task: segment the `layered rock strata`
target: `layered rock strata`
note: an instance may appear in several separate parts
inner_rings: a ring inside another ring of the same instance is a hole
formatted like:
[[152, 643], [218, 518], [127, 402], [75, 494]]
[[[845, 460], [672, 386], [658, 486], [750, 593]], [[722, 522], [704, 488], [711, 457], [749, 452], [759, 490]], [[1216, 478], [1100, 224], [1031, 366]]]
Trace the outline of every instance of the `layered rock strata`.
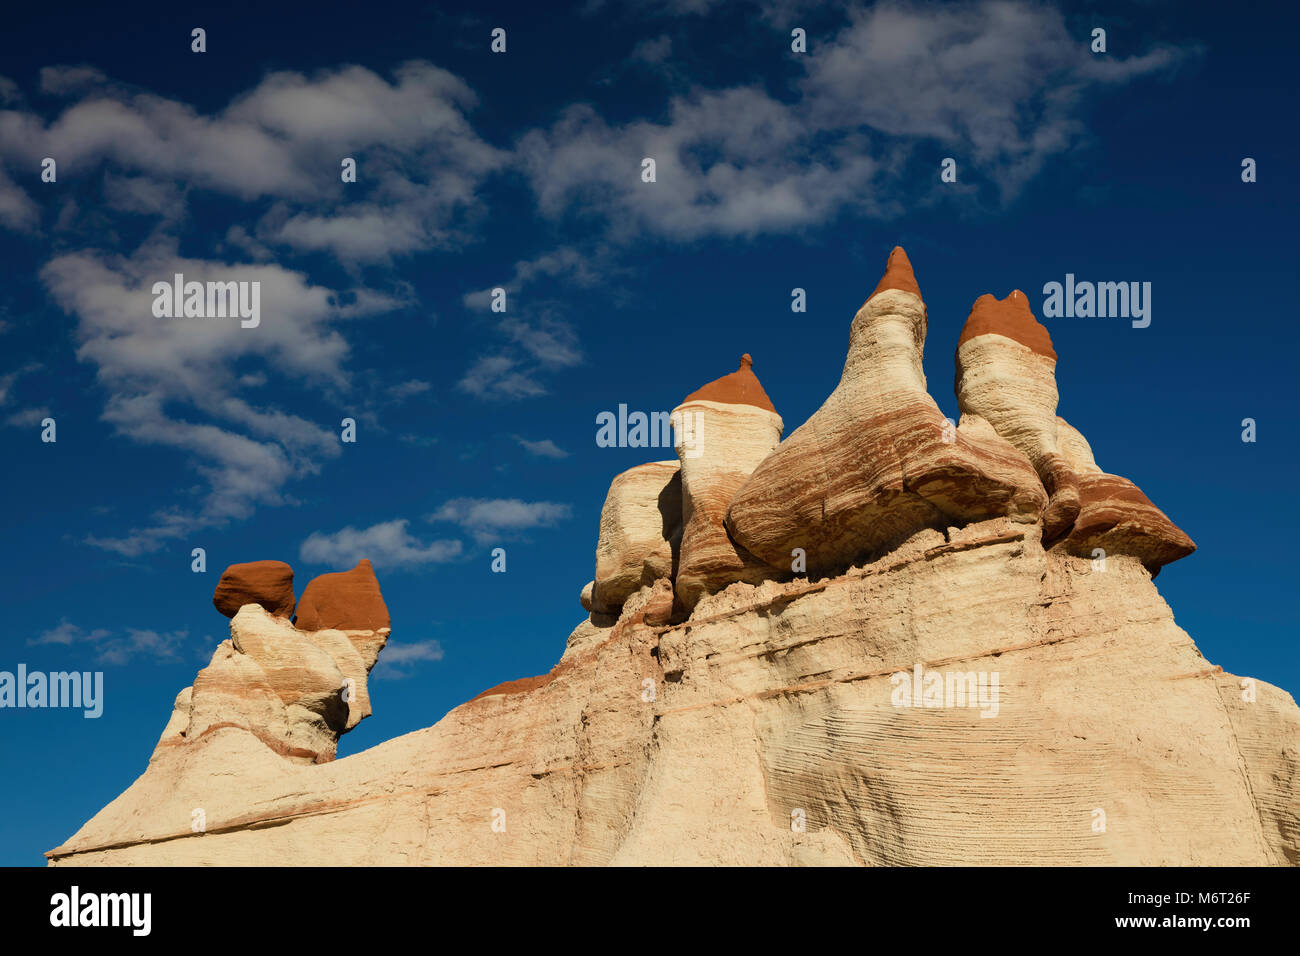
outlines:
[[[1284, 690], [1224, 674], [1199, 655], [1135, 557], [1119, 556], [1098, 573], [1091, 561], [1041, 547], [1037, 526], [996, 519], [953, 532], [921, 531], [885, 558], [826, 580], [737, 584], [700, 601], [691, 620], [673, 627], [648, 624], [645, 609], [657, 589], [642, 588], [611, 625], [580, 624], [552, 674], [500, 688], [452, 710], [438, 724], [322, 766], [290, 762], [233, 727], [217, 728], [185, 747], [161, 749], [142, 778], [49, 856], [55, 865], [597, 865], [1275, 865], [1300, 859], [1299, 711]], [[899, 676], [911, 680], [919, 664], [925, 674], [998, 681], [996, 706], [931, 706], [898, 704]], [[191, 832], [194, 807], [206, 808], [207, 833]]]
[[[926, 310], [905, 253], [896, 248], [878, 287], [854, 319], [842, 381], [813, 417], [781, 443], [782, 423], [744, 356], [739, 370], [690, 395], [675, 414], [680, 463], [647, 463], [615, 478], [602, 513], [595, 577], [580, 593], [588, 614], [549, 673], [494, 685], [428, 728], [335, 761], [337, 738], [371, 710], [365, 679], [389, 633], [389, 615], [369, 562], [310, 582], [290, 623], [283, 589], [231, 568], [213, 603], [232, 614], [231, 636], [181, 695], [144, 775], [49, 856], [53, 865], [396, 864], [1300, 865], [1300, 711], [1288, 693], [1261, 681], [1236, 678], [1207, 663], [1154, 588], [1154, 573], [1195, 547], [1130, 481], [1101, 471], [1085, 438], [1056, 414], [1055, 354], [1045, 331], [1016, 297], [977, 300], [957, 350], [960, 426], [941, 417], [920, 373]], [[793, 550], [806, 549], [807, 574], [791, 580]], [[205, 809], [206, 831], [193, 830], [193, 808]]]
[[1058, 448], [1056, 411], [1058, 400], [1055, 373], [1057, 358], [1046, 329], [1035, 320], [1025, 295], [1016, 289], [1002, 301], [986, 294], [976, 300], [961, 333], [957, 350], [956, 390], [960, 412], [978, 415], [991, 424], [996, 431], [1030, 459], [1050, 499], [1043, 515], [1045, 540], [1050, 541], [1067, 531], [1077, 516], [1080, 508], [1078, 480]]
[[744, 354], [737, 371], [708, 384], [688, 396], [671, 414], [678, 434], [677, 450], [681, 466], [683, 528], [676, 591], [680, 604], [689, 610], [704, 596], [737, 581], [758, 582], [781, 573], [735, 543], [724, 524], [729, 504], [752, 470], [779, 444], [784, 425], [753, 371], [751, 356]]
[[596, 555], [595, 576], [588, 609], [616, 613], [629, 596], [643, 586], [661, 578], [674, 578], [677, 571], [677, 556], [681, 541], [683, 506], [679, 463], [673, 461], [645, 463], [619, 474], [612, 482], [602, 509]]
[[1044, 539], [1073, 554], [1101, 556], [1118, 553], [1135, 555], [1151, 572], [1192, 552], [1196, 546], [1127, 478], [1103, 473], [1093, 459], [1090, 446], [1080, 433], [1057, 415], [1056, 355], [1047, 331], [1033, 315], [1026, 297], [1018, 289], [1001, 301], [988, 294], [977, 298], [960, 336], [956, 357], [956, 393], [964, 421], [985, 422], [1028, 457], [1041, 479], [1050, 500], [1043, 516]]
[[1137, 556], [1153, 575], [1164, 565], [1191, 554], [1196, 547], [1192, 540], [1146, 497], [1134, 483], [1125, 478], [1103, 472], [1094, 462], [1090, 445], [1079, 432], [1062, 419], [1058, 419], [1066, 458], [1079, 477], [1081, 510], [1066, 538], [1059, 543], [1060, 548], [1076, 555], [1093, 556], [1123, 553]]
[[[302, 613], [295, 626], [285, 614], [267, 610], [265, 597], [283, 593], [283, 581], [292, 582], [293, 570], [284, 562], [266, 561], [232, 565], [221, 577], [213, 602], [221, 612], [235, 598], [244, 601], [231, 617], [230, 637], [219, 645], [208, 664], [176, 698], [172, 714], [150, 762], [173, 749], [189, 747], [213, 732], [229, 729], [247, 734], [250, 740], [293, 762], [322, 763], [335, 759], [338, 738], [372, 713], [367, 678], [389, 633], [388, 615], [368, 560], [342, 575], [323, 575], [308, 585], [314, 614], [324, 613], [340, 623], [382, 625], [374, 630], [305, 626]], [[320, 617], [308, 616], [310, 623], [319, 623]]]
[[357, 649], [368, 668], [373, 667], [390, 631], [390, 617], [370, 561], [364, 558], [350, 571], [323, 574], [312, 580], [304, 590], [298, 605], [295, 623], [299, 629], [309, 631], [330, 629], [344, 632]]
[[726, 522], [737, 543], [774, 566], [788, 566], [795, 548], [805, 552], [808, 571], [825, 573], [886, 550], [923, 528], [942, 528], [1003, 515], [1029, 523], [1037, 521], [1047, 503], [1042, 484], [1022, 454], [992, 432], [970, 435], [947, 420], [927, 391], [921, 358], [927, 327], [926, 309], [905, 252], [895, 247], [880, 283], [852, 321], [848, 355], [840, 382], [822, 406], [757, 467], [731, 499]]

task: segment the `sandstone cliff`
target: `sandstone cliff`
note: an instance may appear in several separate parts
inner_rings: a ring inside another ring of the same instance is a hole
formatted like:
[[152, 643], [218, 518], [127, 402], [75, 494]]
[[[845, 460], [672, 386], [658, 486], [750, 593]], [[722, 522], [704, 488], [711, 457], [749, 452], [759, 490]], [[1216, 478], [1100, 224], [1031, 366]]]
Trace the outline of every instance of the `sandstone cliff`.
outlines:
[[943, 419], [919, 370], [927, 318], [912, 268], [900, 248], [853, 323], [843, 379], [819, 412], [787, 438], [749, 363], [682, 402], [701, 422], [698, 446], [616, 477], [601, 516], [594, 577], [581, 594], [588, 614], [550, 673], [492, 687], [430, 727], [335, 761], [336, 738], [370, 711], [365, 679], [388, 635], [388, 614], [369, 564], [309, 583], [291, 623], [292, 571], [234, 566], [216, 604], [232, 614], [231, 635], [183, 694], [144, 775], [50, 855], [51, 864], [985, 864], [1300, 865], [1300, 709], [1283, 689], [1225, 674], [1204, 659], [1154, 587], [1153, 573], [1195, 546], [1128, 480], [1101, 471], [1085, 438], [1057, 415], [1056, 352], [1021, 297], [978, 300], [957, 349], [960, 425]]

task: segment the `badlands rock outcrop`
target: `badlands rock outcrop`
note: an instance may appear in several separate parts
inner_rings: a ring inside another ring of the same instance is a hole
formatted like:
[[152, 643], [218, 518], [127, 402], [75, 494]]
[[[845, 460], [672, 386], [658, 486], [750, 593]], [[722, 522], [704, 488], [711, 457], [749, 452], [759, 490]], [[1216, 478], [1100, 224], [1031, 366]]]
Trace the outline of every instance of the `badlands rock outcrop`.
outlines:
[[1080, 509], [1078, 478], [1068, 466], [1057, 444], [1057, 393], [1055, 371], [1057, 358], [1046, 329], [1034, 319], [1026, 296], [1017, 290], [1002, 300], [984, 294], [974, 304], [958, 341], [956, 390], [960, 412], [978, 415], [1030, 459], [1050, 499], [1043, 515], [1044, 537], [1050, 541], [1069, 529]]
[[1130, 480], [1100, 472], [1085, 438], [1057, 415], [1056, 355], [1047, 330], [1034, 317], [1024, 294], [1016, 290], [1000, 301], [987, 294], [976, 300], [960, 336], [956, 357], [956, 392], [961, 413], [979, 418], [1026, 455], [1036, 470], [1050, 499], [1043, 517], [1044, 540], [1050, 543], [1064, 536], [1063, 549], [1081, 556], [1122, 553], [1137, 556], [1151, 572], [1194, 551], [1195, 545]]
[[1058, 546], [1070, 553], [1087, 556], [1100, 552], [1106, 554], [1124, 553], [1136, 556], [1154, 576], [1162, 566], [1186, 556], [1196, 550], [1193, 541], [1176, 526], [1128, 479], [1102, 472], [1093, 459], [1090, 445], [1079, 432], [1062, 419], [1058, 419], [1066, 461], [1078, 476], [1081, 506], [1079, 514], [1068, 535]]
[[677, 573], [677, 559], [682, 533], [682, 487], [678, 462], [646, 462], [614, 477], [602, 509], [596, 553], [595, 575], [587, 609], [606, 613], [618, 611], [629, 596], [643, 586], [662, 578], [673, 579]]
[[[596, 579], [581, 591], [589, 615], [575, 628], [550, 673], [498, 683], [421, 731], [333, 760], [336, 739], [370, 710], [364, 680], [388, 633], [388, 615], [369, 564], [309, 584], [293, 624], [255, 601], [239, 608], [212, 662], [184, 692], [145, 771], [133, 785], [48, 856], [52, 865], [654, 864], [942, 865], [947, 864], [1300, 865], [1300, 709], [1283, 689], [1231, 675], [1205, 660], [1153, 585], [1153, 572], [1178, 552], [1178, 532], [1132, 485], [1100, 470], [1084, 437], [1058, 417], [1039, 363], [992, 340], [1000, 337], [1041, 357], [1018, 338], [982, 330], [962, 354], [970, 400], [955, 430], [925, 393], [919, 369], [926, 314], [905, 256], [897, 249], [881, 286], [855, 318], [843, 381], [811, 420], [778, 445], [780, 423], [748, 365], [682, 403], [706, 413], [693, 458], [680, 448], [682, 542], [673, 574], [672, 463], [650, 463], [615, 479], [600, 522]], [[811, 575], [789, 572], [789, 547], [807, 547]], [[1065, 506], [1066, 474], [1076, 479], [1078, 512]], [[596, 608], [602, 583], [618, 607]], [[204, 809], [205, 830], [192, 827], [194, 808]]]
[[805, 551], [808, 570], [824, 573], [892, 548], [923, 528], [941, 528], [1002, 516], [1029, 523], [1037, 521], [1047, 503], [1042, 484], [1022, 454], [994, 434], [967, 434], [947, 420], [927, 391], [921, 362], [928, 318], [909, 260], [901, 248], [892, 250], [884, 277], [852, 321], [848, 355], [840, 382], [818, 411], [758, 465], [731, 500], [726, 523], [739, 545], [776, 567], [789, 567], [794, 549]]
[[679, 602], [690, 610], [702, 596], [738, 581], [754, 583], [774, 577], [778, 572], [734, 541], [724, 523], [730, 502], [753, 470], [779, 444], [784, 425], [753, 371], [751, 356], [742, 355], [739, 368], [690, 394], [671, 414], [678, 433], [677, 450], [681, 466], [683, 531], [676, 589]]
[[232, 730], [292, 762], [323, 763], [334, 759], [339, 737], [371, 713], [367, 677], [388, 634], [388, 618], [368, 560], [346, 575], [323, 575], [308, 586], [335, 621], [384, 625], [377, 629], [308, 628], [300, 613], [296, 627], [285, 614], [269, 611], [261, 596], [278, 593], [276, 588], [258, 588], [248, 582], [292, 582], [292, 569], [282, 562], [266, 561], [231, 566], [221, 577], [213, 602], [223, 614], [234, 594], [248, 597], [232, 616], [229, 639], [219, 645], [210, 662], [176, 698], [173, 713], [156, 748], [150, 764], [174, 749], [195, 746], [210, 733]]

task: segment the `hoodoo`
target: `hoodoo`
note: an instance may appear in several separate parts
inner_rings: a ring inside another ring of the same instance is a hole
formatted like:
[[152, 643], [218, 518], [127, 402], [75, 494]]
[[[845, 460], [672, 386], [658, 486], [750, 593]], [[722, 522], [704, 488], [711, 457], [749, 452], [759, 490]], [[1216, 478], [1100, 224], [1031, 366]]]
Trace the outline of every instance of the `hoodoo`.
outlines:
[[[1195, 547], [1129, 480], [1101, 471], [1085, 438], [1057, 414], [1056, 351], [1020, 293], [977, 299], [956, 346], [959, 427], [946, 419], [927, 392], [921, 364], [928, 315], [906, 253], [895, 248], [877, 287], [853, 319], [842, 379], [823, 405], [788, 437], [746, 354], [737, 370], [688, 395], [679, 408], [679, 462], [647, 462], [614, 477], [600, 515], [594, 577], [580, 592], [585, 616], [546, 675], [507, 678], [425, 728], [336, 761], [337, 738], [371, 711], [366, 678], [389, 634], [388, 612], [369, 562], [312, 580], [292, 614], [292, 570], [273, 561], [231, 566], [213, 598], [231, 633], [182, 694], [143, 775], [49, 856], [52, 864], [769, 865], [1300, 865], [1300, 710], [1286, 691], [1209, 665], [1155, 588], [1153, 574]], [[192, 809], [204, 808], [207, 832], [192, 832]], [[793, 549], [806, 550], [807, 572], [792, 563]]]
[[884, 276], [851, 323], [848, 355], [840, 382], [822, 406], [757, 467], [732, 498], [726, 522], [737, 543], [775, 566], [788, 566], [793, 549], [805, 551], [809, 570], [825, 574], [890, 549], [923, 528], [941, 528], [1002, 516], [1029, 523], [1036, 522], [1047, 500], [1041, 484], [1022, 454], [993, 434], [968, 434], [951, 426], [927, 391], [921, 360], [927, 328], [927, 312], [905, 251], [896, 247], [889, 257]]
[[1055, 378], [1056, 356], [1047, 330], [1035, 320], [1025, 295], [1016, 289], [1001, 301], [985, 294], [975, 301], [958, 341], [956, 389], [960, 412], [978, 415], [992, 425], [996, 432], [1027, 456], [1039, 476], [1049, 499], [1043, 518], [1045, 540], [1053, 540], [1068, 530], [1080, 508], [1078, 480], [1057, 447], [1056, 416], [1058, 397]]
[[733, 541], [724, 524], [728, 505], [752, 471], [779, 443], [784, 425], [753, 371], [751, 355], [741, 355], [739, 368], [691, 393], [672, 413], [673, 421], [684, 423], [678, 433], [691, 439], [680, 441], [677, 448], [681, 464], [683, 526], [680, 563], [676, 580], [677, 599], [686, 609], [693, 608], [705, 594], [715, 592], [736, 581], [755, 583], [780, 575], [776, 570]]

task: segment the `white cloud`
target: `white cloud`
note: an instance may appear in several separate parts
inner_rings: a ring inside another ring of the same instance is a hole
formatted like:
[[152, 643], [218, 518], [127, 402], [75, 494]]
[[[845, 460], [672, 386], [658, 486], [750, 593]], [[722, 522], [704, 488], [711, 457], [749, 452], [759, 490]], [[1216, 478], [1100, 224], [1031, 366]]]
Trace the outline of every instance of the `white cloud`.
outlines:
[[46, 406], [34, 406], [8, 415], [4, 420], [6, 425], [14, 427], [29, 427], [37, 425], [50, 415], [50, 409]]
[[37, 363], [28, 363], [0, 376], [0, 407], [8, 403], [14, 386], [19, 379], [26, 375], [39, 370], [42, 366]]
[[175, 658], [188, 637], [188, 631], [184, 630], [165, 632], [161, 632], [150, 629], [140, 629], [128, 628], [125, 637], [113, 639], [105, 643], [99, 653], [99, 658], [102, 662], [112, 664], [124, 664], [138, 656], [145, 656], [154, 660]]
[[371, 674], [371, 678], [386, 679], [400, 679], [410, 676], [412, 664], [427, 661], [441, 661], [444, 657], [444, 651], [438, 640], [427, 640], [418, 642], [402, 643], [389, 641], [381, 652], [377, 663]]
[[104, 640], [111, 636], [111, 632], [103, 628], [87, 631], [79, 626], [71, 623], [65, 618], [55, 627], [44, 632], [37, 637], [27, 641], [28, 645], [59, 645], [66, 646], [78, 643], [97, 642]]
[[509, 340], [520, 347], [531, 358], [547, 369], [560, 369], [580, 364], [582, 357], [576, 332], [569, 322], [546, 316], [534, 319], [512, 317], [502, 320], [500, 328]]
[[39, 208], [2, 168], [0, 168], [0, 226], [21, 232], [30, 232], [35, 228], [39, 220]]
[[523, 314], [502, 314], [497, 323], [497, 330], [509, 343], [502, 350], [477, 358], [457, 384], [459, 389], [478, 398], [504, 400], [516, 400], [545, 394], [547, 390], [541, 379], [549, 373], [581, 364], [583, 356], [576, 331], [571, 323], [555, 316], [553, 307], [545, 303]]
[[[30, 111], [0, 110], [0, 161], [35, 169], [44, 156], [58, 157], [60, 173], [83, 176], [103, 162], [124, 175], [110, 187], [113, 207], [177, 217], [176, 183], [247, 200], [273, 198], [277, 202], [256, 226], [257, 241], [305, 252], [326, 251], [350, 262], [382, 262], [399, 255], [442, 246], [470, 237], [460, 220], [478, 210], [477, 188], [483, 179], [505, 165], [509, 156], [481, 140], [466, 118], [477, 98], [461, 79], [424, 61], [413, 61], [394, 69], [391, 81], [357, 65], [307, 75], [294, 72], [275, 72], [220, 111], [207, 115], [182, 102], [115, 84], [90, 67], [50, 67], [40, 73], [43, 92], [77, 99], [49, 124]], [[0, 225], [30, 230], [39, 210], [0, 172]], [[341, 183], [340, 144], [358, 164], [357, 183]]]
[[811, 122], [823, 130], [857, 123], [889, 136], [915, 140], [933, 139], [949, 147], [972, 174], [989, 177], [1010, 197], [1050, 158], [1081, 140], [1084, 130], [1080, 108], [1085, 97], [1106, 87], [1167, 69], [1182, 55], [1172, 47], [1161, 47], [1131, 58], [1092, 55], [1087, 35], [1068, 29], [1060, 12], [1046, 5], [988, 0], [978, 3], [923, 6], [884, 3], [854, 13], [848, 26], [809, 57], [801, 107], [811, 113]]
[[509, 355], [498, 354], [482, 356], [475, 361], [457, 383], [459, 389], [476, 397], [488, 399], [517, 399], [534, 397], [546, 394], [546, 390], [529, 371], [520, 368], [520, 363]]
[[529, 502], [518, 499], [484, 499], [463, 497], [449, 500], [427, 518], [431, 522], [448, 522], [457, 524], [481, 542], [503, 535], [544, 527], [551, 527], [571, 516], [571, 507], [566, 504], [545, 501]]
[[354, 566], [361, 558], [369, 558], [376, 567], [411, 567], [453, 560], [461, 554], [462, 544], [457, 540], [436, 540], [426, 543], [419, 541], [407, 531], [408, 520], [397, 519], [360, 529], [349, 526], [332, 533], [313, 532], [302, 544], [299, 552], [301, 559], [310, 563], [346, 567]]
[[543, 278], [562, 279], [581, 288], [590, 288], [608, 279], [612, 266], [609, 260], [609, 248], [598, 245], [593, 252], [584, 252], [573, 246], [565, 245], [524, 260], [517, 261], [513, 266], [511, 278], [501, 285], [466, 293], [462, 298], [464, 305], [470, 309], [485, 311], [491, 306], [493, 289], [499, 287], [507, 292], [507, 302], [527, 286]]
[[61, 96], [85, 91], [107, 85], [108, 79], [103, 72], [93, 66], [83, 65], [81, 66], [59, 66], [42, 68], [39, 74], [39, 85], [41, 92], [48, 95]]
[[58, 625], [27, 641], [28, 646], [54, 646], [93, 645], [98, 662], [117, 665], [126, 663], [138, 656], [156, 660], [175, 658], [188, 639], [188, 630], [164, 632], [149, 629], [127, 628], [123, 635], [117, 636], [107, 629], [97, 628], [89, 631], [62, 618]]
[[395, 401], [401, 401], [427, 392], [432, 389], [432, 383], [424, 380], [409, 380], [392, 385], [388, 389], [388, 396]]
[[[902, 212], [904, 199], [923, 198], [936, 189], [937, 175], [908, 178], [906, 159], [916, 150], [935, 144], [957, 159], [966, 183], [990, 183], [1005, 202], [1050, 159], [1083, 139], [1082, 105], [1089, 95], [1168, 68], [1187, 52], [1164, 46], [1131, 58], [1092, 56], [1087, 37], [1068, 31], [1061, 13], [1047, 6], [1016, 0], [981, 0], [962, 4], [882, 3], [852, 11], [845, 26], [827, 39], [814, 39], [816, 54], [796, 58], [805, 74], [794, 83], [794, 96], [781, 99], [757, 85], [711, 90], [697, 87], [671, 100], [666, 119], [611, 123], [588, 105], [572, 105], [550, 128], [531, 131], [520, 139], [516, 153], [528, 172], [543, 215], [601, 221], [612, 240], [626, 242], [649, 233], [679, 240], [788, 232], [826, 223], [843, 211], [879, 218]], [[657, 182], [648, 185], [640, 179], [642, 157], [656, 160]]]
[[[183, 258], [157, 244], [126, 258], [86, 252], [58, 255], [40, 274], [55, 303], [76, 317], [77, 358], [96, 367], [97, 381], [110, 392], [102, 418], [137, 442], [178, 448], [208, 483], [208, 492], [196, 514], [162, 510], [151, 523], [116, 539], [90, 535], [89, 543], [127, 556], [150, 552], [197, 529], [248, 517], [257, 505], [282, 504], [285, 483], [319, 471], [320, 461], [340, 454], [336, 434], [311, 420], [250, 402], [242, 393], [257, 386], [247, 366], [253, 362], [272, 370], [281, 383], [315, 391], [347, 389], [349, 380], [343, 366], [349, 349], [334, 325], [348, 314], [384, 305], [381, 300], [365, 299], [344, 304], [343, 295], [310, 283], [304, 275], [275, 265], [237, 264]], [[151, 283], [170, 280], [178, 272], [193, 280], [260, 281], [262, 321], [257, 328], [242, 329], [238, 321], [153, 317]]]
[[661, 35], [653, 38], [649, 38], [639, 41], [628, 56], [630, 60], [653, 64], [661, 64], [670, 57], [672, 49], [672, 38], [667, 35]]
[[537, 441], [532, 441], [516, 436], [516, 442], [531, 454], [536, 456], [557, 459], [567, 458], [569, 453], [558, 447], [552, 439], [544, 439]]

